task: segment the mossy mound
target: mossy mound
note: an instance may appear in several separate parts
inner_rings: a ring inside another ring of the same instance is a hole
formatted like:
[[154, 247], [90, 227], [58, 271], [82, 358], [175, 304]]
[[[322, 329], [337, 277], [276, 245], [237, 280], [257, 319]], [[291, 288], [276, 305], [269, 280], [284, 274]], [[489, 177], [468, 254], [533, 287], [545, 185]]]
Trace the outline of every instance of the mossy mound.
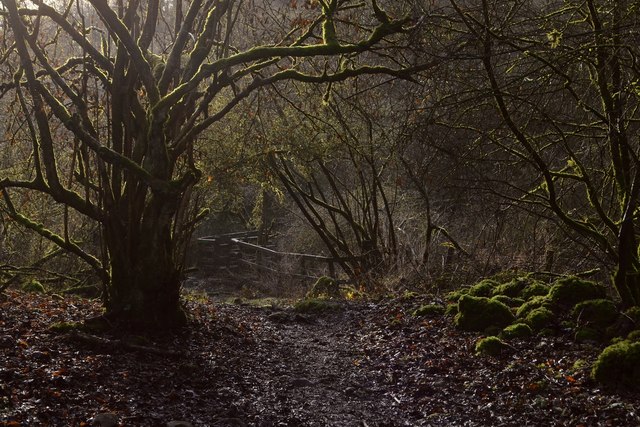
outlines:
[[510, 347], [496, 336], [492, 336], [484, 338], [480, 339], [476, 342], [475, 349], [475, 353], [480, 355], [487, 356], [497, 356]]
[[509, 307], [498, 301], [483, 297], [477, 297], [466, 295], [458, 301], [458, 313], [454, 320], [455, 325], [462, 330], [471, 331], [483, 331], [491, 327], [497, 327], [502, 328], [510, 324], [515, 318]]
[[640, 330], [634, 330], [629, 333], [626, 339], [631, 342], [640, 342]]
[[558, 280], [552, 285], [548, 295], [551, 300], [555, 303], [564, 306], [573, 306], [583, 301], [605, 298], [606, 294], [605, 288], [594, 282], [574, 277], [567, 277]]
[[640, 342], [633, 342], [625, 340], [605, 348], [596, 361], [592, 371], [592, 377], [598, 382], [604, 385], [614, 387], [622, 387], [637, 391], [640, 391]]
[[507, 339], [521, 338], [525, 338], [533, 335], [533, 331], [531, 327], [527, 324], [523, 323], [515, 323], [504, 328], [501, 333], [501, 337]]
[[550, 286], [547, 285], [541, 282], [536, 281], [528, 285], [524, 288], [520, 294], [520, 297], [526, 300], [536, 296], [547, 296], [550, 290]]
[[595, 299], [581, 302], [574, 306], [571, 314], [573, 318], [580, 323], [588, 323], [597, 328], [603, 328], [610, 325], [615, 322], [618, 316], [618, 310], [614, 302], [608, 299]]
[[320, 313], [340, 310], [342, 306], [339, 303], [322, 299], [310, 298], [297, 302], [294, 306], [294, 311], [301, 313]]
[[42, 284], [38, 280], [32, 279], [22, 285], [21, 288], [24, 292], [35, 293], [46, 293], [46, 290]]
[[437, 304], [428, 304], [420, 307], [413, 312], [414, 317], [435, 317], [440, 316], [445, 314], [445, 307], [441, 305]]
[[516, 312], [516, 317], [521, 318], [525, 318], [531, 311], [541, 307], [545, 307], [551, 309], [553, 305], [551, 300], [546, 296], [534, 296], [518, 308]]
[[469, 295], [477, 297], [487, 297], [491, 296], [495, 287], [499, 285], [495, 280], [489, 279], [483, 279], [483, 280], [474, 285], [469, 289], [468, 294]]
[[450, 292], [446, 295], [446, 299], [448, 302], [457, 303], [462, 296], [468, 294], [469, 290], [469, 288], [465, 288]]
[[445, 311], [445, 315], [450, 316], [448, 315], [455, 316], [458, 312], [458, 305], [456, 304], [448, 304], [446, 307]]
[[341, 298], [340, 290], [338, 282], [331, 278], [326, 276], [318, 278], [307, 295], [308, 298]]
[[536, 331], [540, 331], [548, 326], [552, 325], [555, 321], [555, 317], [552, 311], [545, 307], [539, 307], [529, 312], [525, 319], [526, 323], [531, 326], [532, 329]]
[[518, 297], [523, 290], [528, 284], [528, 278], [517, 278], [505, 283], [498, 285], [493, 289], [492, 294], [494, 296], [503, 295], [509, 297], [514, 298]]
[[518, 307], [524, 303], [524, 300], [523, 300], [519, 298], [514, 298], [504, 295], [497, 295], [490, 298], [493, 300], [499, 301], [508, 306], [514, 308], [514, 307]]
[[598, 342], [602, 340], [603, 336], [602, 332], [598, 329], [587, 327], [581, 327], [576, 330], [574, 336], [574, 340], [577, 342]]

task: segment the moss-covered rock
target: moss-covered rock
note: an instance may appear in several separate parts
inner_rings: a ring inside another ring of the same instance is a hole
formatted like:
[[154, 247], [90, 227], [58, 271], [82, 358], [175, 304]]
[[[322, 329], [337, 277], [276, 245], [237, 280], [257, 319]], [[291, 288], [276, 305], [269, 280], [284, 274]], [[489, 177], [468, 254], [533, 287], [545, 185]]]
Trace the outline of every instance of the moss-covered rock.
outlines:
[[495, 280], [489, 279], [484, 279], [473, 286], [469, 289], [468, 294], [469, 295], [477, 297], [488, 297], [492, 295], [493, 289], [499, 284]]
[[631, 342], [640, 342], [640, 330], [634, 330], [629, 333], [626, 339]]
[[458, 301], [458, 313], [455, 318], [454, 322], [458, 328], [468, 331], [483, 331], [492, 326], [502, 328], [508, 325], [514, 320], [514, 316], [510, 309], [504, 304], [498, 301], [483, 297], [477, 297], [466, 295]]
[[599, 328], [604, 328], [614, 323], [618, 316], [618, 310], [614, 302], [608, 299], [595, 299], [581, 302], [575, 305], [571, 313], [573, 318], [580, 324], [589, 323], [592, 327]]
[[310, 298], [297, 302], [294, 306], [294, 311], [301, 313], [319, 313], [339, 310], [343, 307], [339, 303], [332, 301], [321, 299]]
[[604, 349], [596, 361], [593, 368], [592, 373], [593, 378], [598, 382], [604, 385], [614, 387], [622, 387], [637, 391], [640, 391], [640, 342], [633, 342], [625, 340], [612, 345]]
[[455, 316], [458, 312], [458, 305], [456, 304], [448, 304], [446, 307], [445, 311], [445, 315], [450, 316]]
[[495, 287], [492, 292], [492, 296], [503, 295], [509, 297], [514, 298], [518, 297], [522, 291], [527, 285], [528, 281], [527, 278], [517, 278], [505, 283], [501, 284]]
[[540, 331], [548, 326], [552, 325], [555, 321], [555, 317], [552, 311], [545, 307], [539, 307], [529, 312], [524, 321], [535, 331]]
[[574, 277], [565, 277], [554, 282], [548, 294], [550, 299], [555, 303], [564, 306], [572, 306], [583, 301], [604, 298], [606, 297], [606, 291], [604, 287], [594, 282]]
[[307, 295], [308, 298], [338, 298], [341, 296], [338, 282], [331, 278], [326, 276], [321, 276], [323, 277], [318, 278]]
[[490, 299], [495, 300], [501, 302], [506, 305], [513, 308], [514, 307], [518, 307], [524, 303], [523, 299], [518, 298], [514, 298], [504, 295], [495, 295]]
[[594, 328], [586, 327], [581, 327], [576, 330], [574, 336], [574, 340], [577, 342], [598, 342], [602, 340], [603, 336], [602, 331]]
[[413, 315], [417, 317], [433, 317], [440, 316], [444, 314], [446, 310], [444, 306], [437, 304], [428, 304], [420, 307], [413, 312]]
[[543, 307], [550, 309], [554, 306], [552, 302], [547, 296], [534, 296], [526, 302], [520, 306], [516, 312], [516, 317], [520, 318], [524, 318], [533, 310], [538, 308]]
[[535, 281], [524, 288], [520, 294], [520, 297], [527, 300], [535, 296], [547, 296], [550, 290], [550, 286], [547, 285], [541, 282]]
[[521, 338], [525, 338], [533, 335], [533, 331], [531, 327], [527, 324], [523, 323], [515, 323], [504, 328], [501, 333], [501, 337], [507, 339]]
[[23, 284], [21, 287], [22, 290], [26, 292], [33, 293], [44, 293], [47, 291], [46, 290], [43, 285], [39, 281], [35, 279], [31, 279]]
[[491, 336], [484, 338], [480, 339], [476, 342], [475, 349], [476, 354], [487, 356], [497, 356], [510, 347], [496, 336]]
[[463, 288], [456, 291], [449, 292], [445, 297], [447, 301], [453, 303], [457, 303], [462, 296], [468, 294], [469, 290], [469, 288]]

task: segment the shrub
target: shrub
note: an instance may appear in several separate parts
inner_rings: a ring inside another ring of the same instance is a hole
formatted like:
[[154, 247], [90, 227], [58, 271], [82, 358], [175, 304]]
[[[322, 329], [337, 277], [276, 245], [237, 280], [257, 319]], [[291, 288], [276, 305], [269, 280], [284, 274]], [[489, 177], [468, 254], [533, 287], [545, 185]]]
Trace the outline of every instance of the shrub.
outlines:
[[549, 297], [554, 303], [566, 306], [572, 306], [583, 301], [596, 299], [605, 298], [606, 294], [605, 288], [591, 281], [584, 280], [577, 277], [567, 277], [558, 280], [553, 284], [549, 292]]
[[488, 356], [496, 356], [500, 355], [503, 351], [510, 347], [497, 337], [491, 336], [478, 340], [475, 346], [475, 350], [476, 354]]
[[625, 340], [612, 345], [604, 349], [596, 361], [593, 368], [592, 373], [593, 378], [598, 382], [604, 385], [613, 387], [620, 386], [638, 391], [640, 390], [640, 342], [632, 342]]
[[471, 331], [483, 331], [490, 327], [497, 327], [502, 328], [511, 323], [514, 319], [514, 315], [506, 305], [500, 302], [483, 297], [476, 297], [465, 295], [459, 300], [458, 307], [458, 313], [454, 320], [456, 326], [464, 330]]

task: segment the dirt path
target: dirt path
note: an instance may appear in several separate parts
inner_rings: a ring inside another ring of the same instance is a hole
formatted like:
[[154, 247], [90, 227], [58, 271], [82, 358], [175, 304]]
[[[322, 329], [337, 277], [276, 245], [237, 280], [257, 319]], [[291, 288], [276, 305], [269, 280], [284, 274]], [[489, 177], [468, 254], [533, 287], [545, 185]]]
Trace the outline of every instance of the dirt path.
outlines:
[[437, 426], [640, 425], [640, 396], [601, 391], [589, 378], [589, 368], [599, 348], [576, 343], [564, 335], [511, 342], [512, 349], [496, 359], [474, 356], [472, 349], [477, 336], [456, 331], [448, 318], [416, 318], [409, 313], [428, 298], [411, 300], [395, 299], [374, 303], [342, 303], [340, 309], [318, 314], [300, 314], [290, 309], [257, 307], [240, 304], [189, 303], [195, 324], [178, 334], [144, 337], [107, 334], [102, 337], [115, 343], [132, 342], [168, 352], [164, 355], [117, 345], [99, 347], [73, 340], [69, 334], [50, 330], [51, 325], [85, 318], [99, 312], [98, 304], [79, 299], [58, 299], [47, 296], [10, 292], [0, 304], [0, 426], [88, 426], [96, 414], [109, 413], [117, 417], [120, 426], [164, 426], [170, 420], [185, 420], [196, 426]]

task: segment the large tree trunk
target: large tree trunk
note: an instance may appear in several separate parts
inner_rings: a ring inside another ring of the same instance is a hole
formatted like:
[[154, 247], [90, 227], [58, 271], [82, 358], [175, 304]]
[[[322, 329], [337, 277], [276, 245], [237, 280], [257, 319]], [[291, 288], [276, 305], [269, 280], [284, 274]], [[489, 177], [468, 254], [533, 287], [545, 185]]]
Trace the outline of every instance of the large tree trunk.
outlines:
[[[128, 227], [128, 234], [117, 227], [110, 227], [106, 230], [107, 242], [111, 264], [111, 280], [106, 297], [107, 316], [134, 328], [154, 329], [179, 327], [185, 324], [186, 318], [181, 306], [179, 296], [181, 271], [174, 255], [175, 244], [171, 231], [172, 221], [176, 204], [164, 197], [154, 195], [144, 210], [143, 217], [135, 227]], [[136, 223], [135, 218], [129, 218]]]

